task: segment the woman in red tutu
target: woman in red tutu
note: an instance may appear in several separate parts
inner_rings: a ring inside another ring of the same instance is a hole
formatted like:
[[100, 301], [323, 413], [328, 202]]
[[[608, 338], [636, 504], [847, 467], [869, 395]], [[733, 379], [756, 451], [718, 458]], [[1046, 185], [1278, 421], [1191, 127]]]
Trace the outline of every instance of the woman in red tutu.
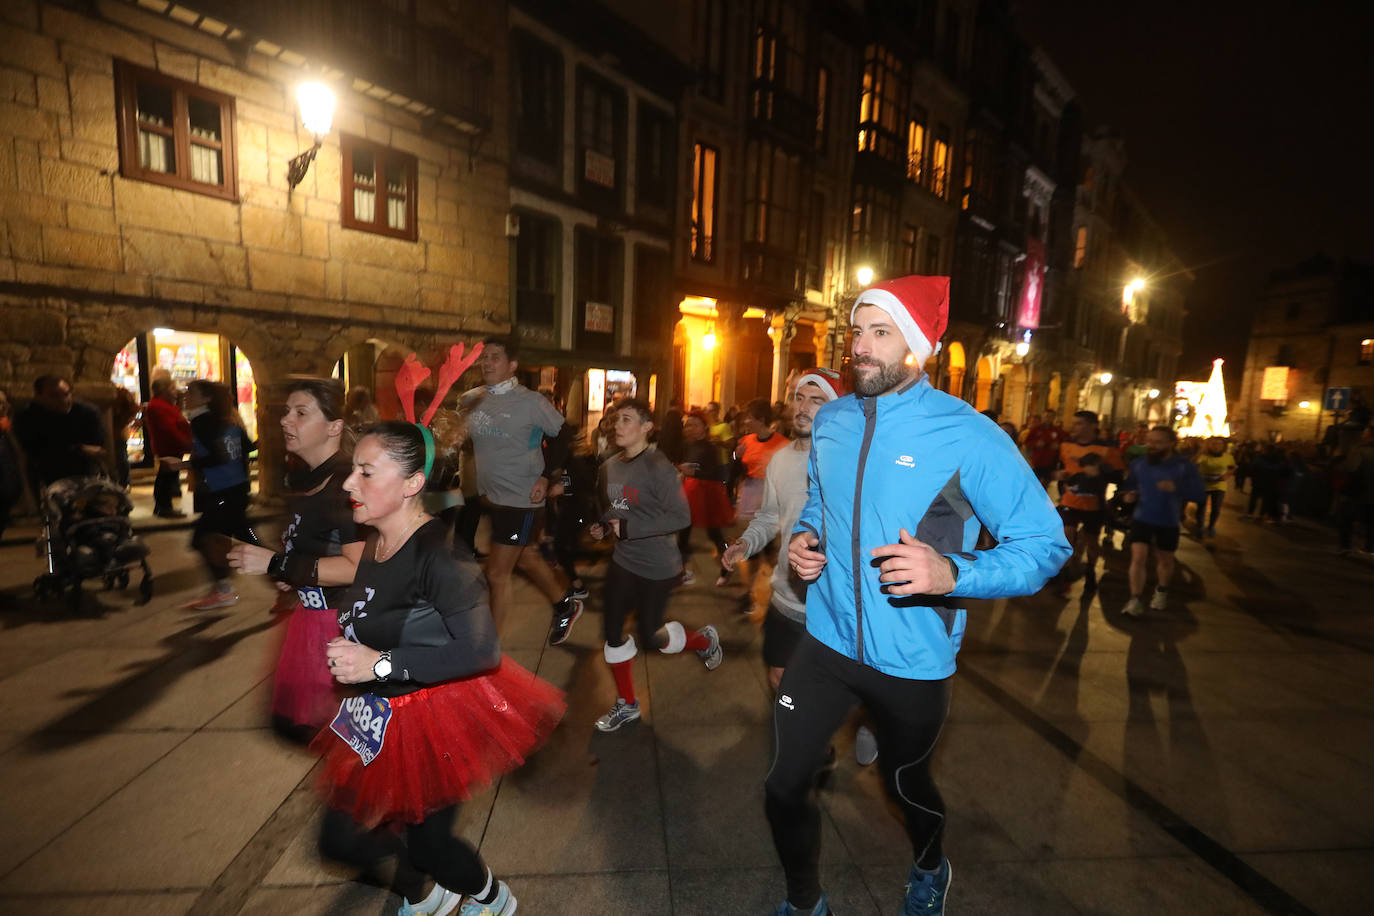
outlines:
[[281, 423], [286, 452], [299, 460], [288, 476], [288, 515], [281, 552], [239, 543], [229, 553], [229, 564], [242, 572], [272, 576], [281, 590], [296, 595], [275, 674], [271, 707], [274, 724], [281, 732], [308, 740], [335, 715], [339, 702], [338, 689], [323, 662], [326, 644], [339, 634], [336, 610], [343, 586], [351, 585], [364, 545], [342, 487], [351, 470], [348, 459], [340, 447], [344, 430], [342, 386], [335, 380], [304, 378], [291, 382]]
[[[692, 585], [695, 581], [690, 562], [691, 554], [690, 539], [693, 528], [705, 528], [711, 543], [722, 556], [727, 544], [722, 529], [734, 519], [734, 512], [725, 489], [723, 469], [719, 459], [719, 449], [707, 439], [708, 421], [701, 411], [693, 411], [683, 419], [682, 461], [677, 466], [683, 477], [683, 488], [691, 513], [691, 525], [678, 533], [678, 544], [684, 566], [683, 585]], [[718, 567], [717, 576], [728, 575], [724, 569]]]
[[356, 523], [372, 527], [354, 582], [340, 607], [339, 623], [344, 633], [327, 646], [328, 668], [341, 684], [360, 686], [311, 746], [323, 754], [322, 788], [330, 808], [321, 833], [321, 851], [328, 857], [370, 870], [386, 851], [384, 826], [404, 829], [406, 844], [397, 886], [406, 898], [400, 916], [442, 916], [463, 901], [460, 916], [510, 916], [517, 904], [506, 883], [495, 880], [477, 852], [452, 832], [460, 803], [524, 761], [553, 731], [565, 709], [562, 693], [500, 653], [482, 574], [473, 559], [449, 551], [446, 525], [423, 512], [421, 497], [436, 452], [431, 432], [415, 423], [383, 422], [370, 427], [355, 448], [352, 472], [345, 483]]

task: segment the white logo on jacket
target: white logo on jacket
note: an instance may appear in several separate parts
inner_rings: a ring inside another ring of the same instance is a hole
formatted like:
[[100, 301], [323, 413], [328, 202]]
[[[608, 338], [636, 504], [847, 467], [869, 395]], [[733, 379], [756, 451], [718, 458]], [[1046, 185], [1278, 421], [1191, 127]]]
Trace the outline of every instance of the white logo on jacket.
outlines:
[[790, 710], [795, 708], [793, 700], [790, 695], [780, 695], [779, 701], [779, 705]]
[[894, 463], [900, 466], [911, 468], [915, 468], [915, 462], [913, 457], [908, 455], [900, 455]]

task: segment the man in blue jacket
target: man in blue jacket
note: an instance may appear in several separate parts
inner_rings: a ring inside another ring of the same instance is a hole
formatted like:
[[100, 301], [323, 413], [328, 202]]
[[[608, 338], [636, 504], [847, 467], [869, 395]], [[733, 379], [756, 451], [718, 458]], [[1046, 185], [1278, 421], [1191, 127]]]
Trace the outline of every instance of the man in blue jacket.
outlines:
[[1134, 617], [1143, 616], [1145, 609], [1142, 598], [1146, 584], [1147, 563], [1151, 545], [1156, 549], [1157, 588], [1150, 602], [1151, 609], [1162, 610], [1168, 606], [1169, 589], [1175, 566], [1175, 553], [1179, 544], [1182, 512], [1187, 502], [1203, 502], [1204, 486], [1196, 463], [1174, 453], [1178, 435], [1170, 427], [1158, 426], [1148, 432], [1146, 438], [1146, 455], [1132, 462], [1123, 489], [1123, 499], [1136, 505], [1127, 539], [1131, 550], [1129, 581], [1132, 596], [1123, 609], [1123, 614]]
[[[788, 559], [800, 578], [811, 582], [807, 595], [807, 632], [782, 678], [774, 711], [776, 746], [766, 785], [766, 811], [786, 876], [788, 897], [775, 914], [829, 914], [819, 882], [819, 812], [812, 794], [813, 778], [834, 732], [858, 703], [866, 705], [876, 725], [880, 762], [889, 796], [903, 812], [914, 855], [902, 913], [942, 914], [952, 874], [941, 844], [945, 808], [930, 774], [931, 757], [949, 708], [950, 682], [966, 621], [960, 599], [1009, 597], [1035, 593], [1065, 562], [1071, 551], [1050, 498], [1006, 434], [967, 403], [932, 388], [922, 369], [947, 325], [949, 278], [913, 276], [878, 284], [860, 294], [851, 313], [854, 394], [826, 404], [814, 418], [808, 498], [789, 544]], [[981, 523], [998, 539], [996, 548], [974, 553]]]

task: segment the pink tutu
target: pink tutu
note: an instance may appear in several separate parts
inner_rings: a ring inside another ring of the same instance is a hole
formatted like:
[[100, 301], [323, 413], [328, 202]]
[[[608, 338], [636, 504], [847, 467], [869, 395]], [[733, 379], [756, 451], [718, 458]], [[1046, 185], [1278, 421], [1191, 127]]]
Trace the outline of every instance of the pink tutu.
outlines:
[[326, 726], [315, 738], [310, 747], [325, 758], [319, 782], [327, 803], [369, 828], [388, 822], [420, 823], [430, 813], [468, 799], [505, 773], [518, 768], [550, 735], [567, 709], [563, 693], [504, 655], [498, 667], [476, 676], [448, 682], [389, 699], [392, 710], [381, 751], [367, 766], [345, 741]]
[[336, 611], [331, 609], [306, 609], [298, 601], [290, 616], [275, 675], [271, 708], [274, 717], [293, 724], [318, 729], [331, 721], [337, 712], [340, 693], [327, 665], [326, 648], [328, 641], [340, 635]]

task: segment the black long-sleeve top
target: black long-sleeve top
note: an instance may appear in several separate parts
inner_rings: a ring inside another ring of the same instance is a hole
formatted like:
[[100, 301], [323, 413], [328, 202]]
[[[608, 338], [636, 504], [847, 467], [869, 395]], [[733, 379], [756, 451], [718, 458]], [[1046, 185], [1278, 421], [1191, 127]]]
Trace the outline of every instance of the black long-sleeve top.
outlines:
[[[317, 559], [342, 555], [342, 546], [362, 540], [364, 536], [354, 521], [343, 485], [350, 471], [350, 462], [343, 454], [337, 452], [312, 471], [311, 477], [325, 479], [310, 491], [292, 494], [288, 499], [288, 514], [287, 527], [283, 537], [283, 550], [287, 555], [300, 554]], [[347, 586], [323, 588], [328, 607], [337, 608]], [[309, 581], [294, 581], [288, 577], [289, 583], [298, 588], [311, 585]], [[288, 571], [296, 567], [288, 565]]]
[[387, 682], [367, 682], [358, 686], [380, 697], [395, 697], [441, 682], [472, 675], [497, 667], [500, 661], [500, 648], [489, 605], [485, 581], [475, 561], [452, 554], [445, 543], [448, 527], [436, 518], [421, 526], [386, 562], [376, 561], [377, 533], [369, 535], [353, 584], [347, 589], [339, 606], [339, 623], [346, 637], [374, 649], [392, 652], [393, 672]]

